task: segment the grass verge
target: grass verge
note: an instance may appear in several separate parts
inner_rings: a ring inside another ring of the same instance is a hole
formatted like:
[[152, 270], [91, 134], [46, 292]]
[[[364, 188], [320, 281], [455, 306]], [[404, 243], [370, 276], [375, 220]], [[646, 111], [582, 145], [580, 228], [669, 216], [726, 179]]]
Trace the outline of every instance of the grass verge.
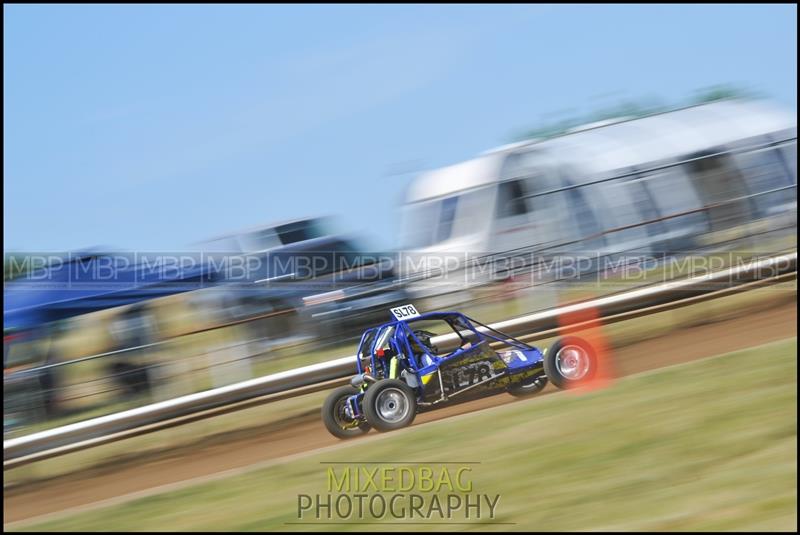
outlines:
[[327, 451], [239, 475], [27, 527], [44, 530], [375, 530], [409, 529], [409, 525], [367, 524], [379, 519], [367, 518], [353, 523], [296, 525], [298, 494], [328, 494], [325, 462], [367, 463], [410, 461], [436, 466], [437, 462], [476, 462], [470, 474], [474, 493], [500, 495], [495, 518], [465, 519], [466, 524], [442, 523], [438, 517], [413, 526], [413, 530], [748, 530], [796, 530], [797, 343], [794, 338], [720, 356], [618, 380], [611, 388], [586, 394], [568, 393], [523, 401], [385, 435], [377, 435]]
[[[85, 450], [5, 471], [4, 476], [6, 485], [40, 481], [97, 466], [122, 463], [151, 454], [206, 445], [211, 441], [227, 439], [232, 432], [246, 434], [288, 419], [310, 416], [316, 418], [327, 391], [280, 401], [212, 418], [138, 437]], [[602, 330], [611, 346], [618, 348], [654, 337], [665, 336], [676, 329], [717, 322], [796, 302], [796, 282], [793, 281], [689, 306], [605, 326]], [[313, 356], [313, 361], [354, 353], [355, 347], [347, 350]], [[556, 336], [534, 343], [547, 348]], [[294, 361], [295, 366], [304, 365], [308, 362]]]

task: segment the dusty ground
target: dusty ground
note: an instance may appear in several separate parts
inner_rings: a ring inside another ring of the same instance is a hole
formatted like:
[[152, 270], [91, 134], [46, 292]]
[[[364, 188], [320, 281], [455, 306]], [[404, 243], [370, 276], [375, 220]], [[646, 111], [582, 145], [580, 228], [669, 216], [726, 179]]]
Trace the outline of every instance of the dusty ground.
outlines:
[[[327, 433], [315, 411], [308, 418], [274, 425], [252, 428], [240, 433], [230, 433], [221, 440], [210, 440], [202, 446], [176, 448], [169, 451], [146, 455], [113, 465], [105, 465], [45, 481], [33, 483], [6, 490], [4, 494], [4, 523], [18, 521], [82, 506], [159, 486], [248, 466], [252, 464], [337, 444], [337, 440]], [[642, 342], [619, 349], [613, 355], [614, 370], [622, 376], [753, 346], [796, 335], [796, 303], [790, 303], [751, 315], [712, 324], [678, 330], [667, 336]], [[515, 401], [510, 395], [498, 395], [492, 397], [463, 404], [420, 415], [416, 423], [432, 421]], [[554, 391], [549, 386], [545, 393]]]

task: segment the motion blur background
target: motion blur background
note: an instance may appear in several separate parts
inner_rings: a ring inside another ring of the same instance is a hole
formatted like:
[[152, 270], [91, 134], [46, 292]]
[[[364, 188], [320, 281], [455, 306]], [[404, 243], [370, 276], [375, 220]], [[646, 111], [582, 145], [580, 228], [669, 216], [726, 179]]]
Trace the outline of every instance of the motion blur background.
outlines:
[[[4, 6], [4, 436], [8, 438], [350, 354], [363, 328], [386, 319], [391, 305], [412, 301], [420, 310], [458, 309], [487, 322], [796, 249], [796, 49], [796, 6]], [[735, 305], [743, 313], [796, 299], [795, 285]]]

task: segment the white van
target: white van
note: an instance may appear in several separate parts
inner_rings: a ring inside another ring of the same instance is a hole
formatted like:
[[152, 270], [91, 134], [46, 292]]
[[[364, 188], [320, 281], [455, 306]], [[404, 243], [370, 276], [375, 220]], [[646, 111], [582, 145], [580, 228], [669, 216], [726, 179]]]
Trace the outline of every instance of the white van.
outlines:
[[760, 101], [729, 100], [700, 105], [639, 118], [587, 125], [546, 140], [535, 140], [494, 150], [472, 160], [422, 174], [409, 186], [403, 213], [401, 248], [413, 262], [406, 262], [405, 276], [411, 276], [414, 269], [429, 269], [432, 259], [448, 256], [447, 269], [461, 269], [453, 259], [502, 258], [525, 252], [533, 254], [580, 253], [604, 257], [620, 254], [670, 254], [725, 247], [749, 237], [783, 229], [793, 236], [796, 226], [796, 115]]

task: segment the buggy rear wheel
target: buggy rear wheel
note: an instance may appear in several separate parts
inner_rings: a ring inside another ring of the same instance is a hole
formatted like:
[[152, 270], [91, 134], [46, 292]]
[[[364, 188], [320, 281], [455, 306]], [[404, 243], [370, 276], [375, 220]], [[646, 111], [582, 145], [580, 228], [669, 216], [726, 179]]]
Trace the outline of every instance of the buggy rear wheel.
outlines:
[[339, 438], [344, 439], [356, 437], [366, 433], [371, 429], [368, 423], [355, 419], [350, 418], [345, 411], [346, 403], [348, 398], [359, 393], [357, 389], [351, 386], [343, 386], [334, 390], [326, 399], [322, 408], [322, 418], [326, 428], [330, 433]]
[[544, 368], [547, 376], [554, 385], [562, 389], [571, 388], [591, 380], [597, 372], [597, 356], [592, 346], [582, 339], [574, 336], [569, 336], [558, 340], [548, 350], [544, 360]]
[[380, 432], [395, 430], [410, 425], [415, 418], [417, 409], [416, 394], [405, 382], [395, 379], [385, 379], [371, 385], [367, 388], [364, 398], [363, 405], [364, 413], [369, 424]]
[[534, 395], [542, 391], [548, 383], [548, 377], [545, 374], [529, 377], [518, 383], [508, 386], [507, 392], [516, 397], [525, 397]]

